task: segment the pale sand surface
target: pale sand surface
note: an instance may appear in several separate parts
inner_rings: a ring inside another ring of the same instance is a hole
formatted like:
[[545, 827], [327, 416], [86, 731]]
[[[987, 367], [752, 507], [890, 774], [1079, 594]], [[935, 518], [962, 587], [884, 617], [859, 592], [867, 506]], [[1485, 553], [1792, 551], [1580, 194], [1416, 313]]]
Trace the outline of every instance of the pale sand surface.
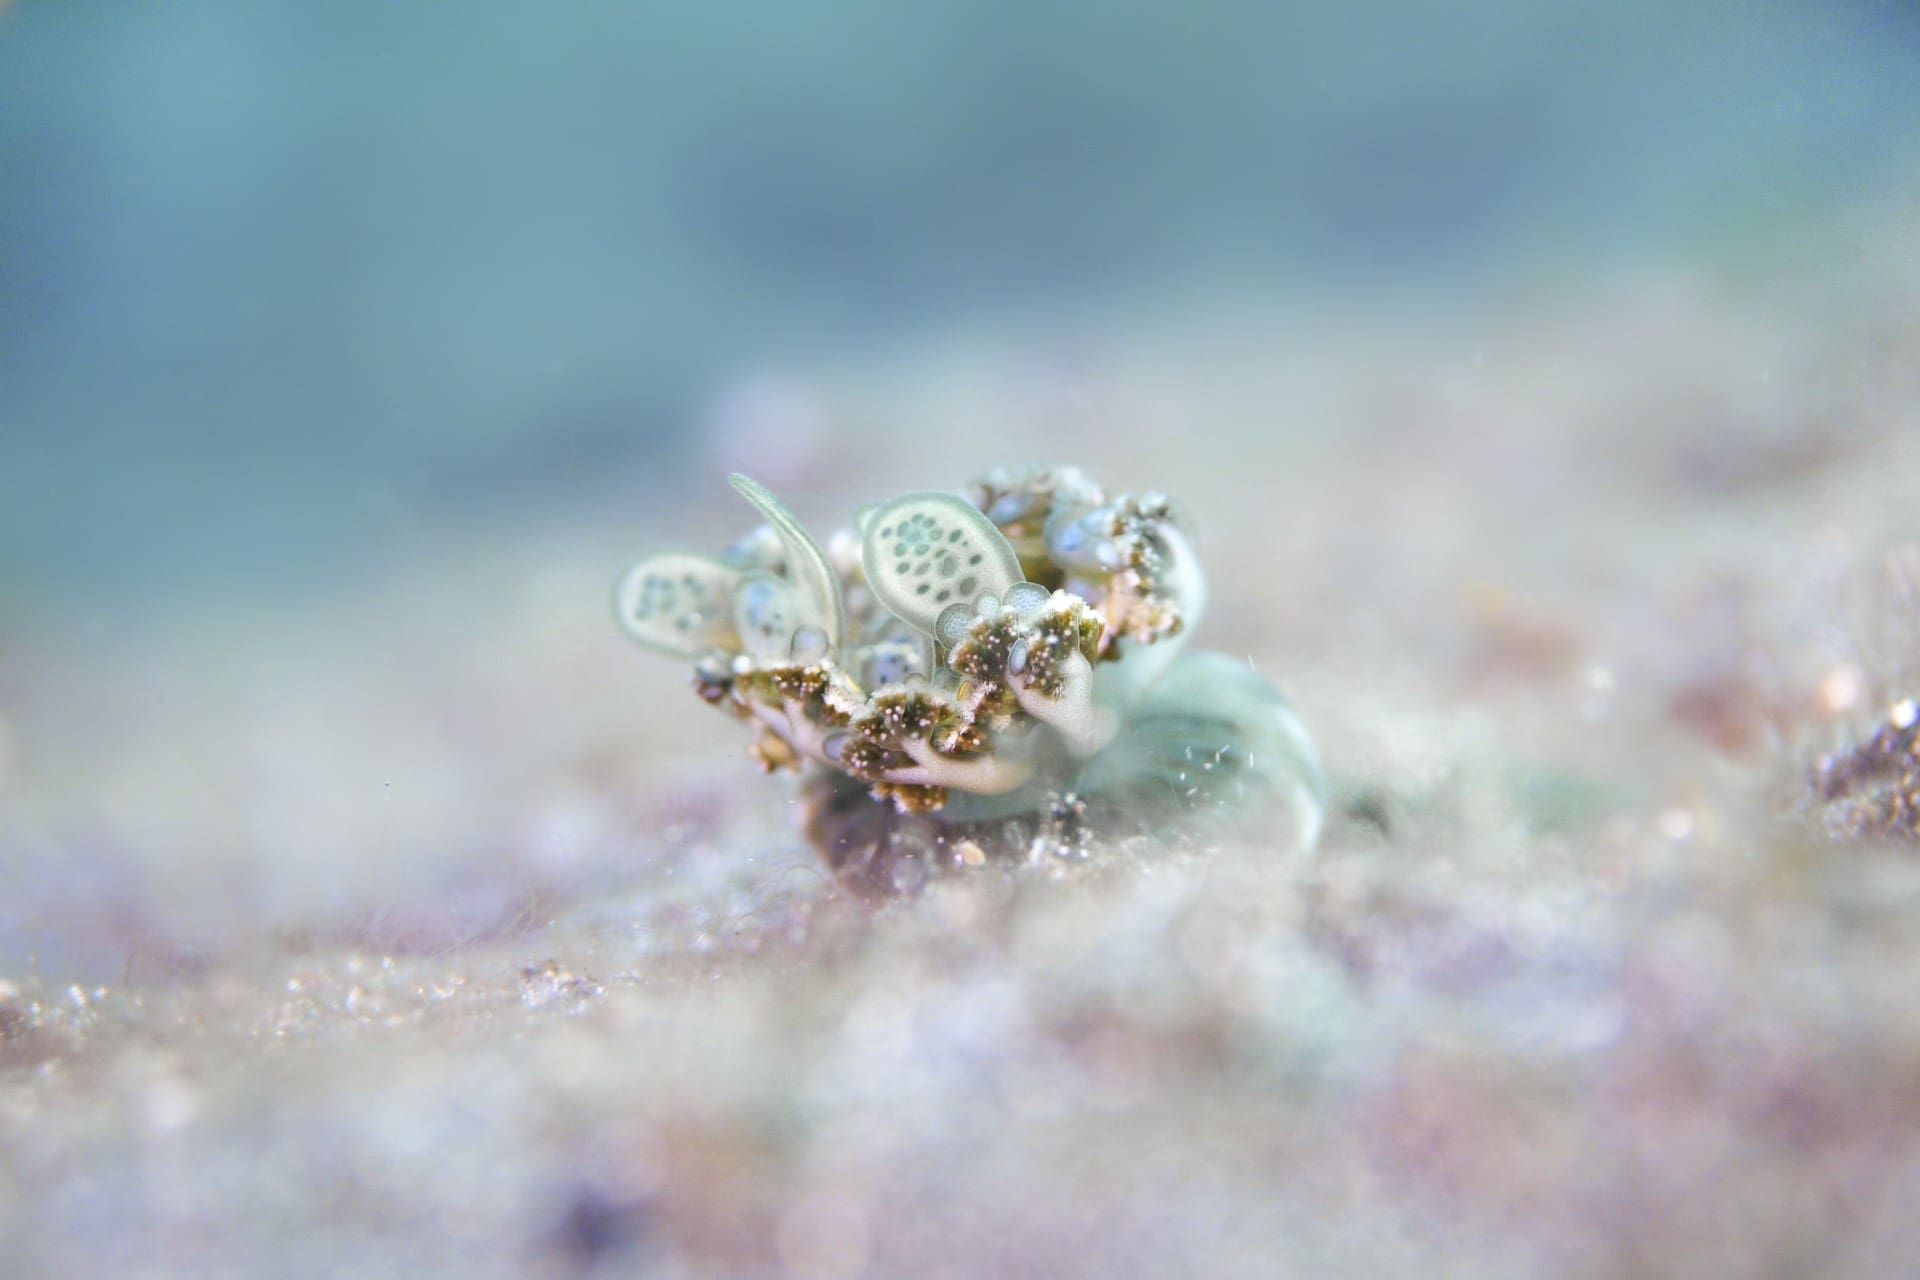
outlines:
[[[0, 652], [0, 1270], [40, 1275], [730, 1275], [1875, 1276], [1920, 1264], [1920, 864], [1911, 845], [1836, 845], [1806, 798], [1810, 764], [1920, 687], [1920, 575], [1920, 261], [1855, 239], [1815, 281], [1758, 286], [1663, 275], [1388, 316], [1199, 314], [1102, 338], [966, 341], [756, 382], [663, 510], [609, 508], [415, 540], [406, 559], [289, 599], [145, 617], [15, 622]], [[1217, 589], [1199, 643], [1245, 657], [1289, 692], [1320, 742], [1341, 806], [1314, 861], [1238, 846], [967, 872], [877, 910], [840, 895], [793, 831], [790, 780], [758, 777], [732, 724], [698, 704], [679, 669], [624, 645], [607, 620], [606, 586], [628, 558], [657, 544], [712, 545], [748, 522], [722, 478], [745, 455], [820, 524], [864, 501], [1032, 458], [1079, 463], [1116, 488], [1162, 487], [1193, 511]], [[800, 444], [769, 450], [754, 434], [798, 425]]]

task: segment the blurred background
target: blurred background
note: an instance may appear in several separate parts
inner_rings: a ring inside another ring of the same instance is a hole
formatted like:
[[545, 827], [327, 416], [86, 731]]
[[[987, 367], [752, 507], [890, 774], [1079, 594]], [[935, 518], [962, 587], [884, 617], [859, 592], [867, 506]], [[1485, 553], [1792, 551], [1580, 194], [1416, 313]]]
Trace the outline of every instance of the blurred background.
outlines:
[[[1612, 453], [1682, 428], [1706, 433], [1658, 468], [1711, 482], [1828, 449], [1800, 439], [1807, 406], [1767, 398], [1793, 378], [1795, 337], [1758, 337], [1716, 288], [1861, 275], [1904, 261], [1920, 125], [1920, 10], [1872, 0], [1315, 5], [966, 2], [854, 5], [408, 5], [360, 0], [100, 6], [21, 0], [0, 9], [0, 878], [0, 960], [49, 972], [118, 973], [130, 946], [198, 956], [237, 926], [335, 928], [415, 902], [451, 936], [516, 914], [533, 887], [619, 879], [649, 838], [607, 817], [607, 788], [690, 759], [738, 760], [731, 727], [682, 703], [684, 673], [628, 649], [606, 623], [606, 587], [627, 560], [658, 545], [716, 546], [746, 519], [722, 477], [745, 466], [824, 530], [859, 502], [1032, 458], [1079, 462], [1118, 487], [1164, 486], [1199, 509], [1212, 556], [1271, 547], [1264, 590], [1222, 596], [1210, 641], [1310, 676], [1374, 625], [1382, 654], [1443, 654], [1427, 622], [1411, 642], [1377, 612], [1473, 574], [1554, 589], [1612, 527], [1592, 509]], [[1635, 471], [1614, 494], [1643, 523], [1661, 509]]]
[[1920, 15], [1889, 0], [1752, 0], [1336, 5], [939, 2], [906, 6], [742, 4], [665, 9], [592, 0], [557, 15], [485, 0], [459, 6], [185, 0], [151, 7], [15, 3], [0, 26], [0, 607], [114, 620], [136, 605], [302, 584], [415, 552], [434, 528], [624, 501], [726, 465], [703, 452], [729, 415], [779, 397], [779, 371], [895, 353], [962, 331], [1070, 336], [1187, 301], [1299, 308], [1413, 295], [1471, 298], [1523, 278], [1590, 276], [1656, 257], [1732, 262], [1772, 252], [1837, 206], [1886, 192], [1920, 154]]

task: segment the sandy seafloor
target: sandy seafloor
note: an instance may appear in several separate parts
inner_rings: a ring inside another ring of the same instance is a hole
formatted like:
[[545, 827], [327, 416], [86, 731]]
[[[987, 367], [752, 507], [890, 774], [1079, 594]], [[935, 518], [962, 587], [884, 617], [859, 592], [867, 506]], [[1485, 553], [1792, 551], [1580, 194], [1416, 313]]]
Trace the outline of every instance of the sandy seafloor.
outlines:
[[[607, 503], [414, 538], [410, 555], [300, 593], [162, 616], [14, 622], [0, 638], [0, 1272], [21, 1275], [530, 1276], [1887, 1276], [1920, 1268], [1920, 848], [1835, 840], [1807, 795], [1808, 768], [1920, 682], [1920, 264], [1906, 238], [1853, 233], [1799, 248], [1805, 270], [1660, 273], [1524, 290], [1459, 309], [1269, 313], [1211, 308], [1097, 337], [955, 338], [870, 362], [752, 374], [670, 510]], [[1336, 810], [1315, 858], [1261, 846], [1127, 848], [953, 874], [878, 908], [840, 894], [793, 830], [791, 780], [757, 775], [732, 724], [696, 702], [675, 666], [628, 647], [608, 623], [605, 587], [625, 560], [657, 544], [715, 545], [750, 522], [722, 478], [745, 455], [815, 523], [905, 488], [955, 485], [991, 462], [1074, 461], [1117, 488], [1163, 487], [1194, 514], [1215, 592], [1197, 643], [1244, 656], [1296, 700], [1335, 780]]]

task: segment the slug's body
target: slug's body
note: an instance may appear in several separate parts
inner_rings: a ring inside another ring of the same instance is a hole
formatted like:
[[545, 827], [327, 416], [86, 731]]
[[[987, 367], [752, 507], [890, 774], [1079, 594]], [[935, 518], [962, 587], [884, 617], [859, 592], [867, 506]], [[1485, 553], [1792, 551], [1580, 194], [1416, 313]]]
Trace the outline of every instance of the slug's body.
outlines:
[[1309, 848], [1318, 834], [1323, 788], [1311, 745], [1285, 702], [1243, 664], [1181, 652], [1206, 602], [1205, 582], [1184, 523], [1161, 494], [1109, 498], [1076, 468], [993, 471], [962, 496], [919, 492], [863, 509], [824, 550], [773, 495], [742, 475], [732, 481], [768, 524], [717, 559], [674, 552], [642, 561], [618, 580], [614, 608], [624, 630], [642, 645], [694, 663], [698, 694], [756, 729], [752, 753], [764, 769], [816, 767], [837, 811], [849, 809], [855, 784], [894, 813], [951, 828], [1059, 810], [1062, 796], [1158, 812], [1254, 812], [1257, 798], [1282, 799], [1295, 820], [1290, 842]]

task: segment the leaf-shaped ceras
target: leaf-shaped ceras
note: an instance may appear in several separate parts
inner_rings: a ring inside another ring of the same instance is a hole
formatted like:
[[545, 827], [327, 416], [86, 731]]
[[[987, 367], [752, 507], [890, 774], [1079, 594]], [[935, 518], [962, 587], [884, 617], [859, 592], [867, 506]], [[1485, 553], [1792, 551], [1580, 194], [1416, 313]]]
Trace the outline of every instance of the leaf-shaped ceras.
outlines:
[[748, 652], [761, 659], [813, 661], [838, 654], [846, 631], [845, 610], [840, 585], [819, 545], [777, 497], [747, 476], [737, 473], [730, 476], [730, 483], [766, 518], [780, 540], [786, 564], [786, 578], [767, 573], [750, 575], [737, 593], [734, 622]]
[[863, 569], [875, 598], [891, 612], [921, 632], [935, 636], [940, 613], [956, 603], [971, 607], [982, 594], [1001, 596], [1024, 578], [1015, 552], [996, 526], [965, 500], [952, 494], [930, 492], [906, 495], [878, 506], [865, 520], [862, 550]]
[[703, 556], [674, 552], [653, 556], [627, 570], [615, 584], [614, 613], [623, 632], [643, 646], [673, 657], [694, 659], [714, 649], [735, 648], [734, 602], [741, 571]]
[[866, 521], [862, 545], [863, 565], [875, 598], [904, 621], [936, 638], [954, 669], [971, 681], [982, 708], [998, 688], [1011, 696], [1011, 704], [1057, 731], [1075, 755], [1091, 754], [1112, 734], [1111, 719], [1094, 705], [1090, 652], [1100, 633], [1097, 619], [1081, 600], [1026, 582], [1015, 550], [992, 520], [957, 495], [921, 492], [883, 504]]

